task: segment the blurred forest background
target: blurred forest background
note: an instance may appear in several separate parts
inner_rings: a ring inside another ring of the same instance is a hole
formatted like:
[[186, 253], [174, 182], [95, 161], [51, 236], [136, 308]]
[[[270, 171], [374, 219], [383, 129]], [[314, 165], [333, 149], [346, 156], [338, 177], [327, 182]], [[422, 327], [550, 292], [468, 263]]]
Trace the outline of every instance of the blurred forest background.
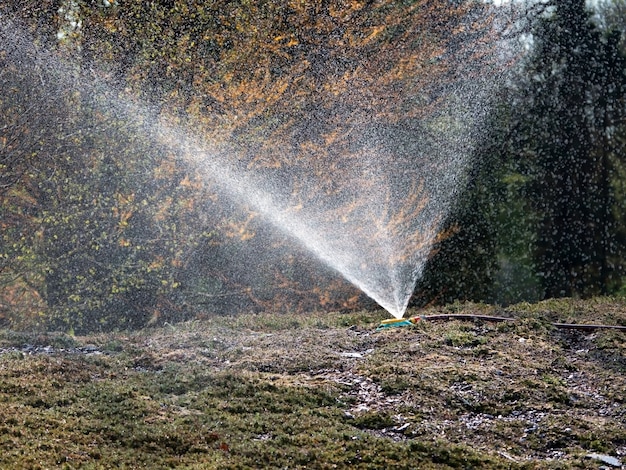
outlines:
[[[0, 325], [12, 328], [42, 328], [78, 332], [140, 327], [211, 315], [268, 310], [354, 309], [373, 304], [353, 286], [268, 229], [252, 210], [229, 203], [197, 169], [172, 154], [170, 147], [146, 134], [138, 121], [107, 112], [106, 93], [94, 94], [101, 81], [127, 99], [148, 103], [152, 111], [208, 140], [235, 148], [241, 164], [261, 172], [287, 166], [295, 175], [318, 153], [337, 159], [332, 168], [317, 168], [321, 193], [333, 190], [360, 144], [358, 135], [378, 135], [389, 145], [400, 145], [423, 130], [419, 123], [441, 103], [437, 97], [461, 75], [490, 74], [501, 78], [462, 193], [447, 220], [411, 302], [415, 306], [469, 299], [504, 304], [562, 296], [626, 295], [626, 2], [618, 0], [588, 4], [579, 0], [510, 3], [495, 9], [485, 1], [364, 1], [16, 0], [0, 7], [4, 41], [0, 49]], [[63, 79], [51, 79], [51, 57], [59, 63]], [[11, 46], [6, 38], [20, 35]]]

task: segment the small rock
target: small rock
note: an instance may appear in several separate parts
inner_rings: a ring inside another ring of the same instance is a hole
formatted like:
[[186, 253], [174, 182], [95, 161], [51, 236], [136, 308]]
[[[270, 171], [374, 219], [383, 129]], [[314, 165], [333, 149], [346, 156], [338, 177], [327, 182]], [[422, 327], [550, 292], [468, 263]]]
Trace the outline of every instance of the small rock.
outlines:
[[614, 457], [608, 455], [592, 453], [593, 454], [587, 454], [586, 457], [589, 458], [593, 459], [598, 460], [606, 464], [610, 465], [614, 467], [621, 467], [622, 465], [620, 460]]
[[363, 356], [361, 353], [357, 352], [344, 352], [340, 353], [341, 356], [351, 358], [363, 358]]

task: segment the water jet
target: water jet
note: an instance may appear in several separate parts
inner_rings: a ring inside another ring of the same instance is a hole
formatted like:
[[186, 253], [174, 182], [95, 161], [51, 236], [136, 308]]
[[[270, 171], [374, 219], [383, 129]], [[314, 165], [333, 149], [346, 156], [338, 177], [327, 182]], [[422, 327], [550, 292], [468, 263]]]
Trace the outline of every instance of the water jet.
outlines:
[[[222, 118], [225, 130], [206, 129], [199, 118], [184, 113], [184, 118], [125, 91], [107, 79], [107, 63], [97, 62], [78, 64], [33, 45], [36, 41], [21, 32], [21, 28], [4, 17], [0, 33], [7, 60], [27, 74], [43, 70], [52, 99], [69, 99], [75, 91], [94, 112], [106, 114], [109, 120], [129, 122], [151, 140], [166, 148], [232, 200], [298, 244], [312, 256], [344, 277], [398, 319], [402, 317], [447, 213], [464, 182], [474, 148], [480, 140], [482, 123], [489, 112], [489, 102], [499, 81], [493, 77], [494, 62], [470, 60], [468, 51], [455, 41], [442, 42], [443, 54], [422, 58], [416, 48], [405, 64], [403, 58], [364, 60], [358, 57], [341, 62], [334, 52], [335, 68], [344, 70], [342, 77], [308, 53], [308, 67], [299, 78], [302, 82], [333, 78], [337, 86], [325, 99], [335, 94], [353, 101], [319, 101], [314, 92], [282, 86], [280, 75], [271, 82], [261, 81], [270, 91], [277, 87], [281, 92], [258, 108], [270, 116], [240, 117], [236, 114]], [[268, 136], [254, 134], [254, 118], [265, 131], [272, 128], [268, 123], [274, 118], [280, 131]], [[308, 114], [297, 110], [293, 115], [276, 110], [290, 101], [309, 108]], [[376, 75], [386, 68], [393, 68], [397, 82], [388, 83]], [[246, 139], [233, 138], [242, 119], [246, 119]], [[71, 124], [76, 132], [107, 133], [106, 129], [84, 129], [78, 122]], [[383, 113], [369, 108], [383, 98], [389, 100]], [[431, 65], [436, 80], [417, 70]], [[407, 35], [398, 35], [398, 44], [407, 40]], [[296, 145], [288, 141], [296, 135]], [[370, 47], [365, 40], [360, 48]], [[294, 123], [294, 115], [303, 119]], [[402, 109], [410, 111], [400, 117]]]

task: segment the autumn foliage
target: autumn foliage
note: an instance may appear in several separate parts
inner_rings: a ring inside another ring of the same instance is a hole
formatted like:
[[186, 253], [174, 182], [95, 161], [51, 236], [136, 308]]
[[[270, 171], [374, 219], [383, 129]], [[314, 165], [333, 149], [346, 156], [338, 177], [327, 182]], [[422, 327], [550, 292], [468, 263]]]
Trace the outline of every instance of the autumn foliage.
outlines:
[[[423, 132], [422, 124], [435, 115], [459, 81], [496, 74], [503, 65], [494, 45], [499, 35], [487, 6], [473, 2], [412, 1], [205, 1], [187, 0], [152, 1], [22, 0], [0, 8], [1, 19], [13, 18], [1, 32], [0, 57], [0, 320], [18, 327], [40, 326], [79, 330], [131, 327], [204, 315], [263, 309], [345, 309], [361, 305], [365, 299], [359, 291], [306, 254], [296, 243], [274, 232], [250, 206], [236, 204], [207, 174], [195, 155], [186, 155], [171, 143], [177, 133], [152, 135], [147, 120], [167, 123], [168, 129], [182, 129], [220, 155], [230, 155], [232, 167], [281, 182], [281, 190], [295, 211], [329, 197], [340, 202], [321, 206], [324, 219], [372, 212], [367, 198], [353, 198], [355, 185], [384, 198], [406, 201], [396, 209], [370, 216], [379, 225], [367, 231], [373, 237], [389, 236], [405, 219], [417, 218], [430, 194], [418, 174], [410, 184], [394, 190], [378, 175], [360, 171], [363, 155], [373, 147], [383, 150], [380, 164], [405, 172], [414, 167], [438, 171], [435, 164], [425, 167], [394, 147], [398, 133]], [[398, 259], [425, 248], [425, 234], [414, 232], [405, 237]], [[121, 103], [136, 103], [146, 114], [145, 118], [121, 110]]]

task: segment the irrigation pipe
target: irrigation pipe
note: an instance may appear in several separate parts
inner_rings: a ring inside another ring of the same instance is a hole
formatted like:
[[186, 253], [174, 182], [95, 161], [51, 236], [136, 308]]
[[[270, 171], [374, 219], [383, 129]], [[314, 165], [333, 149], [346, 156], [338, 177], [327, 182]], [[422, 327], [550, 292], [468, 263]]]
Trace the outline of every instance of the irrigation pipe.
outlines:
[[[378, 330], [394, 327], [407, 326], [415, 324], [421, 320], [425, 321], [440, 320], [480, 320], [492, 322], [499, 322], [516, 321], [513, 318], [487, 315], [471, 314], [436, 314], [432, 315], [426, 315], [403, 319], [395, 319], [383, 320], [377, 329]], [[558, 329], [589, 331], [601, 329], [610, 329], [622, 331], [626, 331], [626, 326], [597, 324], [582, 324], [556, 323], [552, 322], [551, 325]]]

